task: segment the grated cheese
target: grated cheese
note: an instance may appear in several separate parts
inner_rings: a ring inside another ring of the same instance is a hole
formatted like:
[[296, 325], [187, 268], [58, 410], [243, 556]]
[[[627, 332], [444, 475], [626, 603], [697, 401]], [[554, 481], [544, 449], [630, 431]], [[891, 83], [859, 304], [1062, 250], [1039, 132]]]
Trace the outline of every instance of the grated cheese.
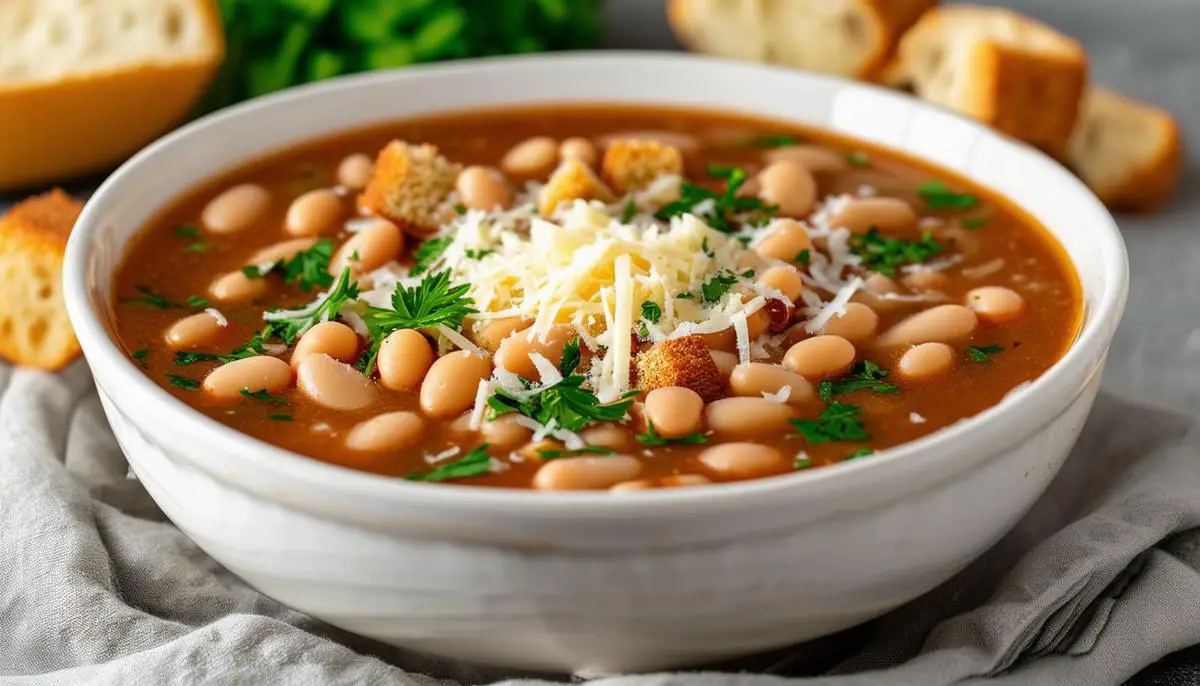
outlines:
[[477, 346], [466, 338], [460, 333], [444, 325], [438, 324], [437, 329], [440, 335], [461, 349], [481, 358], [487, 358], [491, 355]]
[[223, 328], [228, 327], [228, 320], [217, 308], [207, 308], [203, 311], [213, 318], [218, 325]]
[[529, 358], [538, 372], [543, 386], [553, 386], [564, 379], [558, 368], [543, 355], [535, 351], [529, 353]]
[[435, 454], [428, 454], [424, 456], [424, 461], [428, 464], [432, 465], [455, 456], [461, 451], [460, 447], [455, 446]]
[[856, 276], [851, 282], [839, 290], [833, 300], [827, 304], [805, 324], [805, 331], [810, 334], [814, 334], [822, 330], [832, 318], [845, 313], [846, 307], [853, 295], [863, 286], [863, 280]]
[[792, 387], [789, 385], [784, 385], [779, 390], [774, 393], [769, 393], [764, 390], [761, 394], [764, 399], [781, 404], [786, 404], [789, 399], [790, 399]]
[[487, 406], [487, 400], [491, 393], [491, 383], [486, 379], [481, 379], [477, 388], [474, 404], [468, 425], [471, 430], [478, 431], [482, 425], [483, 416]]
[[743, 311], [735, 314], [731, 319], [736, 336], [736, 342], [740, 364], [746, 364], [751, 362], [751, 354], [749, 334], [746, 313]]
[[916, 412], [912, 412], [909, 416], [910, 422], [916, 424], [922, 424], [927, 421], [925, 417], [920, 414]]

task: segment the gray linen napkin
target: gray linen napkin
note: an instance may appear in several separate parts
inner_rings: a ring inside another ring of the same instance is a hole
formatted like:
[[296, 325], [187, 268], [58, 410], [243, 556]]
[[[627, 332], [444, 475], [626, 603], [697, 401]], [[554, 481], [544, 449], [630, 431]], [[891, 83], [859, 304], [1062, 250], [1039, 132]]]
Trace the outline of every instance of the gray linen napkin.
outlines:
[[[4, 683], [196, 683], [245, 684], [406, 683], [535, 683], [527, 677], [489, 672], [392, 648], [340, 632], [264, 598], [204, 555], [164, 519], [137, 482], [128, 479], [125, 462], [104, 420], [87, 368], [80, 362], [58, 376], [0, 367], [0, 680]], [[613, 686], [692, 684], [764, 686], [783, 682], [815, 685], [1066, 684], [1118, 684], [1163, 655], [1200, 641], [1200, 466], [1200, 436], [1187, 418], [1102, 397], [1073, 456], [1036, 509], [1004, 540], [963, 573], [927, 595], [866, 626], [788, 650], [694, 672], [602, 679]]]

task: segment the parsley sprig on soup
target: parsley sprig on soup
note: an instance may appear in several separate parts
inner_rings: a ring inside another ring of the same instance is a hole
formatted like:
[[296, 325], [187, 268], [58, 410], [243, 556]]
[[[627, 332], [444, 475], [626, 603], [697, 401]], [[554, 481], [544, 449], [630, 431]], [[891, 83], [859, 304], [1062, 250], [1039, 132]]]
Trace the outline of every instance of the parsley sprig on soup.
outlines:
[[608, 489], [616, 493], [770, 477], [872, 456], [983, 411], [1054, 364], [1076, 336], [1082, 312], [1077, 280], [1059, 246], [1028, 215], [984, 190], [914, 160], [820, 132], [722, 114], [607, 106], [494, 111], [417, 120], [322, 141], [240, 169], [174, 204], [135, 240], [116, 282], [118, 332], [131, 360], [163, 388], [198, 411], [264, 441], [334, 464], [422, 482], [552, 490]]

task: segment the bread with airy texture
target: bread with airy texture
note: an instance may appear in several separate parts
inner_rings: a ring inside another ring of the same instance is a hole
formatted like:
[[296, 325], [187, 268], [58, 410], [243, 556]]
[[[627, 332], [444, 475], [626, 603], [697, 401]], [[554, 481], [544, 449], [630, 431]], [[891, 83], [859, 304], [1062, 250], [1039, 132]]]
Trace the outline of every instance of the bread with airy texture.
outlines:
[[1104, 202], [1115, 209], [1148, 212], [1159, 210], [1171, 197], [1179, 184], [1183, 165], [1183, 141], [1178, 123], [1172, 115], [1153, 106], [1135, 101], [1103, 88], [1093, 88], [1085, 95], [1079, 122], [1068, 148], [1068, 163]]
[[693, 50], [722, 57], [778, 64], [806, 70], [864, 79], [872, 78], [887, 63], [899, 37], [925, 11], [936, 4], [938, 0], [669, 0], [668, 17], [680, 41]]
[[567, 159], [562, 162], [551, 175], [540, 191], [538, 204], [540, 213], [548, 218], [560, 206], [578, 199], [611, 202], [615, 199], [613, 193], [595, 174], [588, 165], [576, 159]]
[[636, 385], [638, 390], [645, 393], [660, 387], [685, 387], [694, 391], [708, 403], [728, 395], [728, 384], [715, 362], [703, 337], [698, 335], [691, 335], [659, 342], [635, 357]]
[[82, 208], [78, 202], [59, 189], [43, 195], [28, 199], [14, 206], [0, 221], [0, 356], [17, 364], [51, 370], [61, 369], [81, 352], [67, 315], [61, 286], [63, 259], [68, 236]]
[[394, 139], [378, 155], [371, 180], [359, 199], [359, 206], [371, 213], [391, 220], [408, 233], [423, 238], [436, 231], [443, 221], [440, 212], [444, 203], [454, 189], [461, 166], [450, 161], [440, 154], [436, 146], [429, 144], [414, 145]]
[[887, 69], [884, 79], [894, 85], [911, 88], [919, 97], [961, 112], [1017, 138], [1057, 154], [1064, 150], [1075, 124], [1087, 79], [1088, 66], [1086, 54], [1079, 42], [1034, 19], [1000, 8], [961, 5], [942, 7], [929, 11], [902, 37], [895, 60]]
[[684, 170], [683, 156], [681, 151], [673, 146], [659, 141], [638, 139], [618, 139], [610, 143], [605, 150], [602, 162], [602, 171], [605, 181], [619, 191], [627, 193], [644, 189], [662, 175], [682, 175]]
[[186, 118], [199, 99], [223, 60], [225, 44], [219, 16], [211, 0], [5, 0], [0, 3], [0, 139], [0, 190], [29, 186], [110, 167]]

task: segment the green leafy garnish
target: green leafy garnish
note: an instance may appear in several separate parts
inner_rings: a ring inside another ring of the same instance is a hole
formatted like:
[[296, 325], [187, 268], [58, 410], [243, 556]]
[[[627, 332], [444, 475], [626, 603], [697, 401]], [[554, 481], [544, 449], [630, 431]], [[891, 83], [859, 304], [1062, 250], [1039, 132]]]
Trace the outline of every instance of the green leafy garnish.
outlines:
[[264, 389], [252, 392], [246, 388], [242, 388], [239, 392], [243, 396], [249, 399], [257, 400], [276, 405], [281, 405], [286, 404], [286, 400], [282, 398], [272, 395]]
[[560, 371], [564, 377], [570, 376], [577, 370], [582, 358], [581, 354], [580, 339], [576, 337], [568, 341], [563, 348], [563, 354], [560, 363]]
[[467, 214], [468, 208], [464, 204], [460, 203], [456, 203], [453, 207], [456, 214], [460, 216]]
[[792, 425], [796, 427], [807, 442], [812, 445], [817, 445], [830, 442], [855, 441], [869, 441], [871, 437], [866, 431], [860, 418], [861, 410], [858, 406], [834, 402], [827, 406], [816, 420], [789, 420]]
[[724, 297], [739, 280], [739, 276], [730, 272], [724, 271], [711, 277], [702, 284], [701, 288], [702, 298], [702, 302], [709, 303], [717, 303]]
[[978, 198], [974, 195], [955, 192], [942, 182], [934, 179], [923, 183], [918, 187], [918, 192], [930, 208], [936, 210], [965, 210], [975, 208], [978, 204]]
[[811, 260], [811, 250], [807, 248], [801, 250], [794, 259], [793, 262], [808, 266]]
[[715, 252], [710, 249], [708, 243], [707, 236], [703, 240], [701, 248], [703, 253], [708, 257], [715, 257]]
[[136, 360], [144, 360], [147, 356], [150, 350], [146, 349], [139, 349], [131, 353], [131, 357]]
[[195, 238], [200, 236], [200, 229], [194, 225], [186, 224], [175, 227], [173, 230], [174, 235], [185, 238]]
[[332, 259], [334, 248], [332, 241], [326, 239], [322, 239], [313, 244], [309, 249], [298, 252], [291, 259], [281, 262], [279, 266], [286, 284], [296, 284], [302, 292], [310, 292], [313, 288], [325, 289], [334, 283], [334, 278], [329, 272], [329, 267]]
[[864, 360], [856, 364], [851, 374], [836, 380], [828, 381], [823, 381], [818, 384], [818, 394], [822, 401], [828, 402], [835, 396], [862, 390], [868, 390], [876, 393], [887, 394], [894, 394], [900, 391], [899, 386], [883, 381], [891, 373], [870, 360]]
[[472, 249], [466, 249], [464, 255], [469, 259], [479, 260], [496, 252], [494, 249], [482, 249], [478, 250]]
[[622, 224], [627, 224], [637, 215], [637, 207], [633, 200], [629, 200], [624, 206], [619, 217], [619, 222]]
[[595, 394], [581, 387], [587, 377], [571, 374], [552, 386], [547, 387], [528, 397], [519, 397], [503, 389], [499, 389], [487, 401], [491, 414], [490, 419], [510, 413], [517, 413], [531, 418], [544, 426], [551, 426], [576, 432], [595, 422], [615, 422], [623, 419], [637, 392], [633, 390], [621, 399], [608, 404], [602, 404]]
[[186, 302], [189, 307], [200, 309], [207, 308], [210, 304], [208, 300], [202, 297], [194, 295], [189, 295]]
[[293, 416], [289, 413], [273, 413], [269, 414], [267, 418], [272, 421], [289, 422], [293, 421]]
[[395, 330], [432, 328], [442, 325], [457, 330], [466, 316], [476, 313], [473, 299], [466, 295], [470, 285], [464, 284], [455, 286], [451, 284], [449, 269], [424, 277], [420, 283], [410, 288], [398, 282], [391, 298], [392, 309], [370, 307], [363, 317], [374, 338], [379, 340]]
[[598, 446], [586, 446], [582, 448], [573, 450], [538, 450], [539, 457], [545, 460], [551, 460], [566, 457], [571, 457], [585, 455], [613, 455], [616, 451]]
[[196, 241], [186, 246], [186, 251], [194, 253], [202, 253], [208, 251], [209, 245], [202, 241]]
[[125, 299], [123, 302], [130, 304], [141, 304], [160, 309], [183, 309], [182, 306], [154, 293], [149, 287], [140, 285], [135, 287], [142, 295], [140, 298]]
[[985, 228], [989, 222], [989, 217], [979, 217], [975, 218], [963, 219], [960, 223], [963, 229], [974, 230]]
[[693, 300], [695, 299], [695, 294], [690, 292], [683, 292], [675, 295], [674, 297], [678, 299]]
[[449, 235], [438, 238], [429, 239], [423, 242], [413, 252], [414, 264], [409, 272], [410, 276], [419, 276], [430, 268], [453, 242], [454, 236]]
[[759, 148], [770, 148], [791, 147], [801, 145], [805, 142], [791, 134], [764, 134], [756, 137], [752, 142], [753, 146]]
[[404, 478], [411, 481], [436, 482], [481, 476], [490, 472], [491, 457], [486, 453], [489, 444], [485, 443], [459, 458], [445, 464], [426, 474], [408, 474]]
[[807, 469], [813, 466], [813, 461], [807, 457], [797, 457], [793, 464], [793, 469], [797, 471]]
[[846, 159], [853, 167], [869, 167], [872, 162], [871, 157], [866, 153], [859, 151], [855, 151], [847, 154]]
[[735, 223], [742, 222], [752, 224], [761, 223], [777, 211], [777, 207], [768, 205], [758, 198], [737, 197], [737, 192], [748, 179], [746, 171], [741, 168], [710, 165], [708, 173], [726, 181], [724, 192], [719, 192], [684, 182], [681, 187], [681, 198], [660, 209], [655, 216], [662, 221], [672, 217], [695, 212], [696, 205], [711, 200], [712, 209], [704, 212], [702, 217], [712, 228], [729, 234], [736, 230]]
[[869, 448], [863, 448], [856, 451], [847, 457], [844, 461], [849, 461], [858, 459], [872, 455], [875, 451]]
[[179, 366], [185, 366], [205, 362], [214, 362], [225, 363], [266, 353], [262, 332], [257, 332], [250, 341], [236, 348], [230, 354], [218, 354], [188, 351], [175, 351], [174, 356], [174, 365]]
[[989, 363], [993, 360], [990, 358], [994, 355], [1004, 351], [1004, 346], [995, 344], [981, 347], [971, 346], [966, 346], [966, 351], [967, 357], [971, 362], [978, 363]]
[[646, 433], [635, 435], [636, 440], [644, 445], [655, 446], [680, 445], [695, 445], [707, 443], [707, 439], [702, 433], [695, 433], [677, 437], [665, 437], [658, 435], [654, 427], [653, 422], [647, 421], [647, 428]]
[[862, 259], [863, 266], [886, 276], [894, 276], [898, 267], [906, 264], [921, 263], [942, 252], [942, 247], [927, 231], [918, 242], [884, 237], [874, 227], [865, 234], [850, 237], [850, 249]]
[[243, 275], [251, 279], [256, 279], [263, 278], [265, 274], [275, 267], [277, 265], [270, 265], [265, 268], [255, 265], [242, 266], [240, 270]]
[[318, 301], [302, 308], [293, 310], [278, 309], [268, 312], [277, 317], [270, 320], [262, 336], [263, 340], [274, 338], [281, 340], [291, 346], [300, 335], [316, 325], [336, 318], [344, 304], [359, 297], [357, 283], [350, 280], [350, 268], [346, 266], [331, 290], [327, 294], [320, 296]]
[[641, 305], [641, 314], [643, 319], [655, 324], [660, 321], [662, 314], [662, 310], [657, 302], [650, 300], [646, 300]]
[[200, 388], [200, 383], [197, 381], [188, 377], [168, 373], [166, 376], [169, 382], [174, 386], [183, 390], [194, 391]]

